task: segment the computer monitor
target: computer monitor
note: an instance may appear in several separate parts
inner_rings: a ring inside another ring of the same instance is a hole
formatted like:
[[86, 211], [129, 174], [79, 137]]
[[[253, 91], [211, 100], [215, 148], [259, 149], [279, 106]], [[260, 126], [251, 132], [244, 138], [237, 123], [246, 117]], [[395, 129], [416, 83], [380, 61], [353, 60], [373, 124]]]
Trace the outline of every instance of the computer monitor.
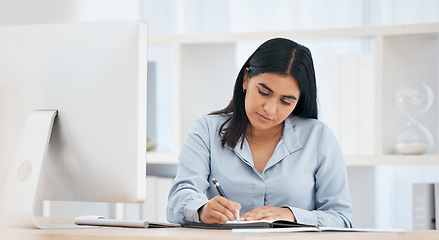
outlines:
[[[3, 183], [21, 184], [27, 181], [34, 185], [38, 182], [37, 199], [46, 200], [100, 202], [142, 202], [146, 196], [146, 175], [147, 63], [147, 34], [146, 23], [141, 21], [125, 21], [123, 22], [95, 22], [18, 26], [0, 28], [0, 158], [4, 166], [13, 166], [20, 154], [30, 152], [29, 148], [38, 147], [44, 140], [34, 140], [25, 129], [33, 120], [26, 120], [37, 110], [54, 110], [55, 115], [49, 141], [44, 156], [38, 180], [23, 179], [14, 168], [8, 181], [4, 178]], [[39, 169], [31, 160], [31, 165], [24, 168], [28, 173]], [[10, 192], [4, 191], [2, 196], [7, 198]], [[25, 164], [21, 163], [19, 171], [23, 171]], [[36, 132], [45, 127], [36, 126]], [[28, 146], [23, 148], [24, 137]], [[9, 191], [19, 188], [14, 186]]]

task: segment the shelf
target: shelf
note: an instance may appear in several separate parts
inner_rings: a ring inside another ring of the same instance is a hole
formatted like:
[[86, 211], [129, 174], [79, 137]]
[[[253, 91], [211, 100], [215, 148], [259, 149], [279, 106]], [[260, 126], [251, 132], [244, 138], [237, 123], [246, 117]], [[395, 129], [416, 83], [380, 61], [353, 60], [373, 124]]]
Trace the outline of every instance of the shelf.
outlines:
[[[351, 55], [370, 54], [372, 70], [362, 72], [373, 72], [372, 77], [365, 74], [360, 75], [374, 80], [370, 91], [374, 98], [373, 106], [374, 114], [367, 122], [373, 122], [373, 127], [362, 127], [371, 130], [373, 136], [369, 140], [362, 134], [362, 139], [375, 144], [371, 150], [346, 151], [347, 147], [343, 149], [346, 154], [346, 166], [439, 166], [439, 144], [439, 136], [434, 136], [436, 144], [431, 151], [434, 155], [392, 155], [393, 139], [400, 130], [400, 114], [395, 107], [391, 92], [406, 79], [424, 79], [433, 89], [438, 89], [438, 61], [439, 23], [381, 26], [283, 31], [214, 34], [157, 35], [149, 36], [148, 43], [158, 48], [165, 47], [170, 61], [164, 62], [157, 61], [164, 67], [164, 72], [169, 72], [169, 65], [173, 66], [169, 81], [173, 86], [173, 111], [172, 115], [173, 123], [172, 139], [176, 142], [170, 153], [147, 152], [147, 164], [178, 164], [178, 154], [188, 130], [195, 119], [213, 110], [221, 108], [226, 105], [231, 97], [226, 94], [221, 94], [212, 101], [203, 101], [200, 105], [200, 99], [209, 99], [218, 92], [229, 94], [236, 78], [236, 67], [240, 65], [242, 56], [247, 56], [245, 42], [256, 46], [256, 42], [278, 37], [309, 40], [318, 54], [314, 55], [317, 70], [323, 76], [325, 64], [325, 57], [337, 56], [339, 61]], [[420, 119], [434, 133], [438, 133], [437, 120], [439, 116], [437, 110], [426, 113], [425, 119]], [[355, 154], [377, 153], [377, 155], [355, 155]], [[328, 81], [330, 86], [335, 86], [332, 81]], [[437, 109], [437, 102], [431, 109]], [[354, 42], [346, 47], [346, 42]], [[220, 81], [222, 89], [217, 89]], [[310, 41], [318, 38], [323, 41]], [[401, 69], [410, 69], [410, 71], [401, 71]], [[157, 56], [164, 56], [160, 52]], [[421, 58], [425, 61], [416, 61]], [[435, 90], [435, 96], [439, 95]], [[205, 76], [210, 76], [207, 80]]]
[[[349, 155], [345, 156], [346, 166], [373, 166], [394, 165], [398, 165], [429, 166], [439, 165], [439, 155], [398, 155], [365, 155], [361, 156], [355, 155]], [[151, 152], [147, 152], [147, 164], [178, 164], [178, 153], [169, 153]]]
[[177, 164], [178, 162], [178, 153], [168, 152], [149, 152], [148, 150], [147, 155], [147, 161], [146, 159], [147, 164]]
[[398, 155], [381, 155], [359, 156], [353, 156], [351, 155], [345, 156], [346, 164], [348, 166], [370, 166], [391, 165], [412, 165], [416, 166], [425, 165], [425, 166], [430, 165], [439, 165], [439, 155]]

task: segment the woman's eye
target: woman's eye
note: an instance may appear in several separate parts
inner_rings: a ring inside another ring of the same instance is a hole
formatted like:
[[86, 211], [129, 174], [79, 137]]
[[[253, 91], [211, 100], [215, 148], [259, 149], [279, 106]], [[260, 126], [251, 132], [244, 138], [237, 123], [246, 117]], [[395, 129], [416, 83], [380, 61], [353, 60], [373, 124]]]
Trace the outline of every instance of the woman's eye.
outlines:
[[261, 90], [259, 90], [259, 93], [264, 96], [268, 96], [270, 94]]
[[291, 103], [289, 101], [281, 100], [281, 103], [285, 105], [291, 105]]

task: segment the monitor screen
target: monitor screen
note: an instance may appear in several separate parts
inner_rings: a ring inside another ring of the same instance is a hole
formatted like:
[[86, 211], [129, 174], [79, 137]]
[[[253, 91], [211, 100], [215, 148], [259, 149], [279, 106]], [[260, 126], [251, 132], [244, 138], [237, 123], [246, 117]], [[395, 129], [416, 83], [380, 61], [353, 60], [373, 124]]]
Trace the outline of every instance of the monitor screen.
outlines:
[[[147, 42], [146, 23], [138, 21], [124, 22], [96, 22], [19, 26], [0, 28], [0, 158], [3, 166], [11, 166], [15, 156], [26, 121], [31, 112], [35, 110], [57, 110], [50, 139], [42, 166], [38, 186], [37, 199], [46, 200], [100, 202], [142, 202], [146, 196], [146, 158], [147, 54]], [[7, 181], [3, 178], [1, 184]]]

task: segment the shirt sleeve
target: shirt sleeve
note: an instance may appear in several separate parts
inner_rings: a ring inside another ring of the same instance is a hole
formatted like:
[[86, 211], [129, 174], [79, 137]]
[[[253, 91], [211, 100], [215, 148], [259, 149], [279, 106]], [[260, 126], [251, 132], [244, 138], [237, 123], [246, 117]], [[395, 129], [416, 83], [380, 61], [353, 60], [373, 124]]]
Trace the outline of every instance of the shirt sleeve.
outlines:
[[295, 216], [297, 222], [307, 224], [311, 224], [319, 226], [332, 227], [345, 227], [352, 228], [351, 220], [352, 214], [345, 161], [341, 148], [334, 134], [328, 127], [324, 126], [321, 133], [317, 146], [318, 157], [317, 162], [317, 166], [315, 174], [315, 201], [316, 209], [311, 211], [298, 208], [292, 206], [288, 206]]
[[167, 214], [167, 218], [169, 222], [182, 224], [187, 221], [192, 221], [199, 222], [198, 209], [209, 201], [205, 193], [207, 188], [209, 187], [208, 178], [210, 171], [210, 153], [209, 132], [207, 120], [201, 118], [193, 124], [186, 138], [179, 156], [179, 164], [174, 184], [170, 191], [168, 198]]

